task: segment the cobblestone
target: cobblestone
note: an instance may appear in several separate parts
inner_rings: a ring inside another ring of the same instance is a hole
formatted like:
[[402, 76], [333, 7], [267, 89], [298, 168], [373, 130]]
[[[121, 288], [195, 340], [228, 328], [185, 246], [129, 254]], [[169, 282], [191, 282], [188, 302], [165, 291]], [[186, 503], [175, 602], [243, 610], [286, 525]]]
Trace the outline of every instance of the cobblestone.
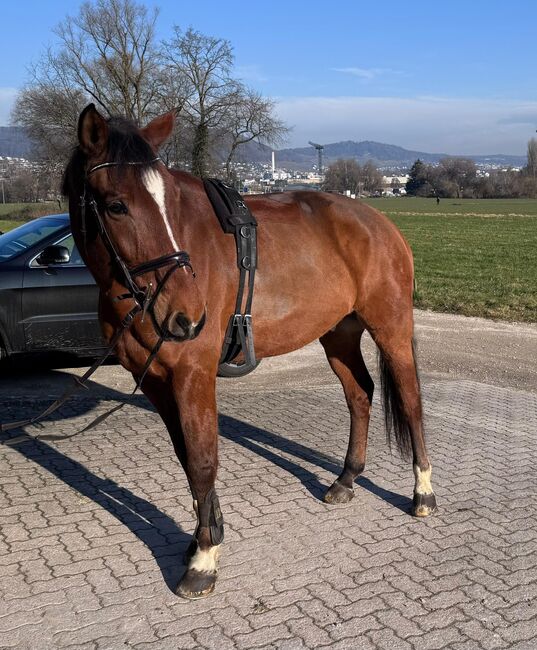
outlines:
[[[133, 397], [119, 415], [81, 436], [55, 443], [25, 441], [0, 448], [0, 647], [21, 650], [67, 648], [164, 650], [168, 648], [219, 649], [386, 648], [537, 648], [537, 502], [533, 493], [537, 477], [537, 397], [534, 393], [430, 376], [423, 379], [429, 445], [440, 512], [423, 522], [408, 516], [413, 484], [412, 467], [385, 448], [381, 409], [375, 398], [366, 471], [357, 482], [354, 501], [345, 506], [328, 506], [319, 499], [341, 467], [347, 443], [348, 414], [339, 386], [241, 391], [224, 381], [219, 388], [221, 437], [218, 487], [227, 527], [217, 591], [208, 600], [189, 602], [178, 599], [173, 590], [183, 570], [181, 559], [195, 525], [188, 488], [159, 417], [142, 397]], [[47, 433], [71, 433], [111, 403], [78, 398], [60, 418], [46, 424]], [[8, 419], [26, 416], [41, 406], [34, 401], [4, 402], [0, 401]]]

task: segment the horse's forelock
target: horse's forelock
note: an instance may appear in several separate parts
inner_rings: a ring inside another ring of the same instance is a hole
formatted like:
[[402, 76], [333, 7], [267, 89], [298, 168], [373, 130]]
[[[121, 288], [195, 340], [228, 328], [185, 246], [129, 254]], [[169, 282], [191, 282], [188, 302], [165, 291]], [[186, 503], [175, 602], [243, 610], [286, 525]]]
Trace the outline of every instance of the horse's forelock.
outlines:
[[125, 163], [141, 163], [142, 168], [144, 163], [150, 164], [155, 159], [155, 153], [149, 144], [140, 134], [138, 129], [135, 124], [131, 121], [121, 118], [114, 117], [109, 120], [109, 133], [107, 157], [107, 162], [112, 162], [121, 165]]
[[[108, 120], [109, 130], [107, 148], [106, 161], [118, 164], [114, 169], [115, 174], [120, 177], [125, 170], [129, 169], [139, 176], [145, 168], [144, 162], [149, 166], [155, 160], [155, 153], [147, 141], [141, 136], [137, 127], [132, 121], [118, 117], [113, 117]], [[80, 148], [76, 147], [66, 168], [62, 183], [62, 194], [67, 197], [74, 188], [78, 193], [82, 184], [87, 158]], [[129, 168], [126, 163], [138, 163], [140, 164]]]

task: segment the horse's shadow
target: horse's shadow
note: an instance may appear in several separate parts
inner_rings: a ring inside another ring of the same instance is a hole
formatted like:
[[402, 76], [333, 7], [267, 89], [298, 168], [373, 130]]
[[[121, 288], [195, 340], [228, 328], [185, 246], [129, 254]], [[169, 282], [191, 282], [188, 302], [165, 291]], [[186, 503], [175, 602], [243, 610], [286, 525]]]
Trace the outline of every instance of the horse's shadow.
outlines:
[[[69, 457], [54, 447], [41, 440], [30, 439], [12, 443], [11, 447], [110, 513], [144, 543], [152, 553], [168, 586], [173, 592], [184, 569], [182, 558], [191, 537], [178, 524], [155, 506], [110, 479], [99, 477], [79, 462]], [[315, 498], [321, 499], [327, 488], [312, 471], [287, 457], [291, 456], [326, 470], [337, 476], [341, 470], [341, 465], [331, 456], [274, 433], [226, 415], [220, 415], [220, 434], [229, 440], [246, 448], [287, 471], [298, 479]], [[357, 484], [396, 508], [405, 512], [410, 510], [412, 500], [378, 486], [367, 478], [358, 477]], [[85, 401], [54, 415], [54, 421], [86, 413], [98, 403], [98, 399]], [[126, 396], [118, 391], [99, 386], [103, 399], [125, 400]], [[153, 410], [151, 404], [142, 396], [126, 399], [130, 403], [148, 410]], [[178, 464], [178, 480], [182, 480], [181, 471]], [[9, 440], [10, 436], [2, 436], [3, 441]]]
[[[220, 416], [220, 434], [233, 442], [246, 448], [287, 471], [299, 479], [309, 492], [317, 499], [322, 499], [327, 489], [313, 472], [292, 460], [278, 455], [278, 451], [305, 461], [333, 473], [335, 477], [340, 474], [342, 467], [333, 457], [284, 437], [228, 416]], [[356, 484], [373, 494], [392, 506], [404, 512], [410, 512], [412, 504], [411, 499], [377, 485], [367, 478], [361, 476], [356, 479]]]
[[93, 473], [83, 465], [42, 441], [36, 440], [24, 440], [10, 445], [19, 453], [49, 472], [82, 495], [100, 506], [111, 514], [143, 542], [152, 553], [166, 583], [170, 590], [174, 591], [184, 568], [182, 561], [183, 554], [191, 538], [176, 522], [152, 504], [108, 478], [102, 478]]

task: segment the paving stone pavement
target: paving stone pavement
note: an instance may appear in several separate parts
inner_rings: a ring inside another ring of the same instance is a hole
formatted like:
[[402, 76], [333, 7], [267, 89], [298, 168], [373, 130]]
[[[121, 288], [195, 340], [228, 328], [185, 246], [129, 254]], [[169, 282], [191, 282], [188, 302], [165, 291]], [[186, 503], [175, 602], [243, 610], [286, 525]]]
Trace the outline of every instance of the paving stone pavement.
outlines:
[[[341, 468], [348, 436], [348, 415], [339, 385], [321, 386], [310, 389], [260, 390], [244, 395], [225, 381], [220, 386], [221, 435], [218, 488], [226, 522], [226, 539], [216, 593], [206, 600], [190, 602], [175, 597], [173, 590], [183, 570], [180, 560], [195, 525], [185, 478], [158, 417], [142, 396], [133, 398], [120, 413], [87, 434], [59, 442], [21, 442], [0, 448], [0, 647], [94, 649], [271, 648], [287, 650], [306, 648], [451, 648], [537, 648], [537, 551], [536, 452], [537, 394], [476, 383], [423, 378], [429, 447], [440, 510], [437, 516], [419, 521], [408, 515], [413, 484], [412, 468], [386, 448], [378, 400], [374, 405], [367, 469], [357, 482], [355, 499], [346, 506], [327, 506], [319, 498]], [[77, 400], [46, 428], [46, 433], [70, 432], [111, 404], [86, 398]], [[4, 402], [2, 418], [26, 416], [40, 405], [34, 401]]]

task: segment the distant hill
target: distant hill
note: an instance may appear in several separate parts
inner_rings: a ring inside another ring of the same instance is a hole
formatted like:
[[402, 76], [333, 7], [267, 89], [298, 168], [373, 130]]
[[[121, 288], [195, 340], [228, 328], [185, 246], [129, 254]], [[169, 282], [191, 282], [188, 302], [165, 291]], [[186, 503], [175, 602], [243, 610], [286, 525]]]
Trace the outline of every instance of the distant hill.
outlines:
[[[410, 167], [417, 158], [429, 163], [435, 163], [448, 154], [432, 153], [408, 150], [398, 146], [371, 141], [354, 142], [349, 140], [324, 145], [324, 161], [327, 165], [339, 158], [352, 158], [361, 163], [371, 160], [381, 167]], [[32, 144], [21, 126], [0, 127], [0, 156], [27, 157], [31, 154]], [[297, 148], [287, 148], [276, 151], [276, 163], [278, 167], [304, 170], [311, 169], [317, 161], [317, 152], [312, 146]], [[251, 142], [239, 148], [237, 160], [250, 163], [271, 163], [271, 148], [262, 144]], [[479, 165], [521, 166], [526, 164], [526, 157], [499, 154], [463, 156], [473, 160]]]
[[[444, 153], [431, 153], [408, 150], [398, 146], [371, 141], [344, 141], [324, 145], [324, 163], [329, 164], [339, 158], [354, 159], [361, 163], [371, 160], [381, 167], [392, 167], [410, 166], [418, 158], [425, 162], [435, 163], [448, 155]], [[277, 166], [284, 167], [298, 166], [302, 168], [310, 167], [317, 162], [317, 153], [313, 147], [308, 147], [284, 149], [276, 152]], [[522, 156], [515, 156], [499, 154], [492, 155], [472, 155], [463, 157], [473, 159], [477, 164], [511, 166], [521, 166], [526, 164], [526, 158]]]
[[7, 156], [17, 158], [28, 158], [32, 148], [32, 144], [23, 127], [11, 126], [6, 127], [0, 127], [0, 156]]
[[[264, 163], [271, 164], [271, 153], [273, 149], [266, 145], [253, 141], [244, 144], [239, 147], [237, 151], [236, 159], [241, 162], [252, 163]], [[222, 160], [224, 160], [226, 156], [222, 155]]]

